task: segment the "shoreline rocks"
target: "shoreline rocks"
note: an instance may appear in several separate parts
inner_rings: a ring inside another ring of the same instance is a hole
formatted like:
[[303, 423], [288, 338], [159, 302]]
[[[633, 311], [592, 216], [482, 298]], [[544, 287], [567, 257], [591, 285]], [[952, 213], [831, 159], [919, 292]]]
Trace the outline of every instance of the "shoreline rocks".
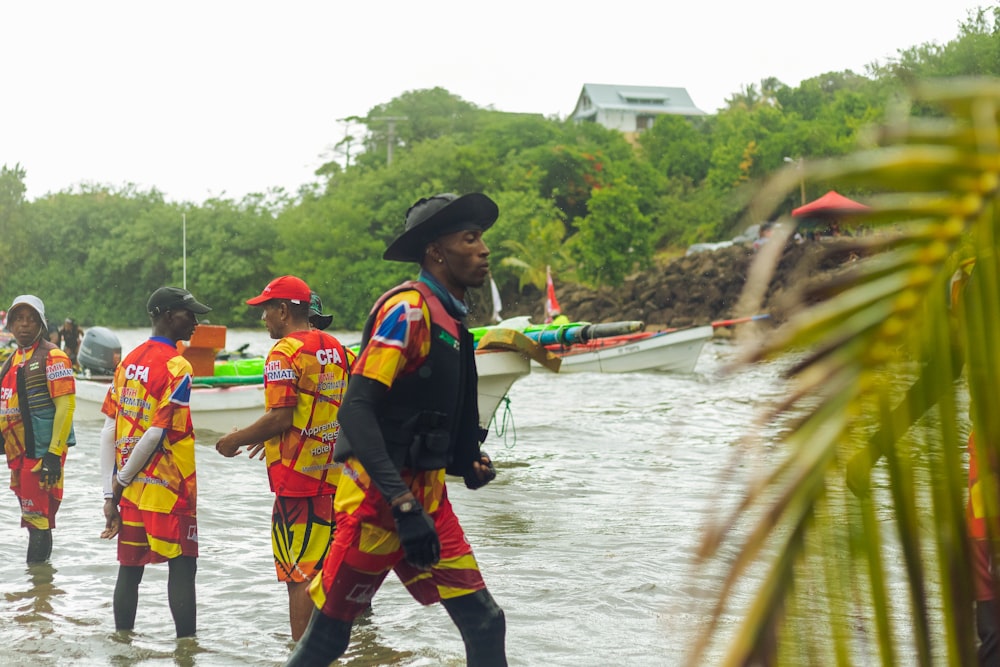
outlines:
[[[600, 322], [639, 320], [646, 322], [647, 330], [701, 325], [720, 320], [756, 314], [735, 312], [746, 284], [751, 264], [758, 255], [750, 245], [734, 245], [712, 251], [705, 251], [678, 258], [629, 277], [621, 287], [592, 289], [579, 285], [556, 282], [557, 297], [564, 314], [573, 321]], [[861, 256], [858, 247], [852, 238], [819, 242], [790, 243], [784, 250], [765, 293], [759, 313], [769, 313], [772, 324], [777, 325], [788, 319], [800, 296], [800, 289], [838, 271]], [[509, 303], [504, 301], [503, 317], [530, 316], [533, 322], [544, 322], [544, 295], [532, 288]], [[472, 325], [486, 324], [492, 308], [487, 287], [472, 295]]]

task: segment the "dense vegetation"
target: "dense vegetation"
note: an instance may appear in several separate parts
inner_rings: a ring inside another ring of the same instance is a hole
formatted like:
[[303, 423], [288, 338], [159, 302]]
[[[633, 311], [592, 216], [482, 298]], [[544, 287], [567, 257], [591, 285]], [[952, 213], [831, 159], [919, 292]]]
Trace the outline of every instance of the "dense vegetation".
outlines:
[[[865, 128], [884, 117], [910, 80], [957, 75], [1000, 75], [1000, 8], [970, 14], [953, 42], [909, 47], [887, 63], [873, 63], [863, 75], [849, 71], [824, 73], [793, 87], [771, 78], [733, 93], [720, 113], [699, 118], [661, 117], [632, 144], [620, 133], [595, 125], [480, 108], [440, 88], [407, 92], [355, 119], [364, 130], [360, 151], [343, 165], [332, 161], [317, 172], [318, 183], [305, 185], [294, 195], [279, 192], [249, 196], [240, 201], [168, 202], [157, 190], [141, 191], [132, 187], [80, 186], [29, 201], [25, 198], [25, 169], [19, 164], [0, 167], [0, 303], [26, 291], [40, 295], [54, 316], [74, 315], [85, 325], [145, 325], [145, 297], [161, 284], [180, 284], [185, 274], [190, 289], [215, 308], [212, 320], [233, 326], [250, 325], [257, 314], [242, 302], [277, 274], [299, 274], [320, 293], [338, 328], [359, 328], [375, 296], [414, 271], [412, 266], [381, 261], [384, 245], [401, 230], [404, 211], [419, 197], [439, 192], [484, 191], [499, 202], [503, 220], [489, 234], [495, 277], [505, 297], [542, 284], [547, 264], [563, 279], [595, 286], [619, 285], [626, 275], [689, 243], [732, 237], [745, 222], [745, 193], [749, 186], [791, 161], [837, 156], [856, 148]], [[823, 194], [830, 184], [813, 181], [804, 184], [807, 199]], [[785, 212], [800, 203], [798, 192], [792, 192], [782, 206]], [[186, 228], [186, 267], [182, 252], [182, 228]], [[389, 126], [385, 117], [406, 117]], [[864, 197], [861, 189], [844, 194]]]

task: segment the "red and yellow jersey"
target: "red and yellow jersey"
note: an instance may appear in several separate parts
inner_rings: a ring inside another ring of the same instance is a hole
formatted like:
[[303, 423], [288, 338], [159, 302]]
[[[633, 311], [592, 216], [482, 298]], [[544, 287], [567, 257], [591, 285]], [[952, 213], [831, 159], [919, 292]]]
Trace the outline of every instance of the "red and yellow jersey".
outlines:
[[[972, 539], [979, 540], [996, 539], [1000, 534], [1000, 518], [988, 514], [989, 506], [986, 502], [984, 496], [983, 482], [980, 478], [977, 448], [974, 433], [970, 433], [967, 446], [968, 456], [968, 496], [966, 504], [967, 533]], [[964, 315], [961, 311], [964, 306], [964, 292], [972, 277], [975, 264], [974, 260], [965, 260], [950, 278], [949, 310], [953, 327], [957, 327], [957, 320]], [[990, 468], [995, 472], [997, 468], [996, 462], [990, 462]], [[970, 403], [970, 419], [972, 409]]]
[[[18, 466], [18, 459], [25, 454], [25, 432], [17, 388], [17, 370], [27, 362], [29, 365], [35, 362], [34, 356], [38, 348], [38, 343], [26, 350], [18, 349], [12, 353], [10, 367], [0, 383], [0, 435], [2, 435], [8, 466], [12, 468]], [[45, 379], [49, 396], [55, 397], [75, 394], [75, 380], [72, 364], [65, 352], [57, 348], [51, 348], [45, 359]], [[49, 443], [41, 443], [41, 447], [46, 449]]]
[[265, 449], [269, 480], [272, 491], [279, 496], [308, 497], [335, 493], [341, 467], [333, 458], [334, 445], [339, 431], [338, 412], [345, 392], [354, 355], [329, 334], [315, 329], [295, 332], [281, 339], [272, 347], [265, 362], [264, 375], [265, 409], [294, 407], [292, 427], [266, 442]]
[[353, 368], [353, 374], [367, 377], [391, 388], [397, 377], [413, 372], [423, 364], [429, 355], [431, 343], [430, 337], [431, 317], [425, 298], [415, 290], [405, 290], [389, 297], [381, 307], [375, 318], [371, 336]]
[[982, 486], [979, 478], [974, 434], [970, 434], [968, 441], [969, 458], [968, 463], [968, 478], [969, 494], [966, 506], [966, 514], [968, 534], [974, 539], [983, 540], [1000, 535], [1000, 525], [994, 516], [992, 520], [993, 526], [988, 526], [989, 517], [987, 515]]
[[173, 343], [165, 338], [154, 337], [137, 347], [119, 365], [102, 408], [103, 413], [115, 420], [116, 469], [123, 468], [140, 437], [151, 427], [164, 428], [164, 437], [153, 455], [123, 494], [123, 499], [144, 510], [166, 513], [195, 514], [197, 493], [196, 487], [194, 439], [190, 408], [192, 366], [189, 361], [179, 355]]

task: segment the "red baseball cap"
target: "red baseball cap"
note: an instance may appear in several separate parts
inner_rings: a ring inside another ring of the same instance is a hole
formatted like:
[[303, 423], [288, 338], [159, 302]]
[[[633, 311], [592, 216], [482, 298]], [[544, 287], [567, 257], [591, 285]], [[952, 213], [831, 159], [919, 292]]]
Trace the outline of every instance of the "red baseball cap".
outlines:
[[260, 295], [245, 301], [249, 305], [259, 305], [274, 299], [287, 299], [295, 303], [310, 303], [311, 289], [302, 279], [289, 275], [273, 279], [264, 289]]

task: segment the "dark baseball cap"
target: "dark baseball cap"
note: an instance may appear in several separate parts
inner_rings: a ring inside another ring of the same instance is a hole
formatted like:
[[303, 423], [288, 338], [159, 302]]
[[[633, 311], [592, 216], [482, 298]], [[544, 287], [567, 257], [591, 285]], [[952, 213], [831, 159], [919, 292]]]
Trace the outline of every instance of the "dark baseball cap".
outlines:
[[317, 329], [324, 330], [328, 328], [332, 322], [334, 316], [322, 313], [323, 308], [321, 299], [317, 293], [311, 292], [309, 316], [309, 320]]
[[212, 311], [210, 307], [199, 302], [195, 298], [189, 291], [176, 287], [162, 287], [153, 292], [147, 303], [147, 312], [152, 316], [158, 315], [168, 310], [186, 309], [196, 314], [204, 314]]

